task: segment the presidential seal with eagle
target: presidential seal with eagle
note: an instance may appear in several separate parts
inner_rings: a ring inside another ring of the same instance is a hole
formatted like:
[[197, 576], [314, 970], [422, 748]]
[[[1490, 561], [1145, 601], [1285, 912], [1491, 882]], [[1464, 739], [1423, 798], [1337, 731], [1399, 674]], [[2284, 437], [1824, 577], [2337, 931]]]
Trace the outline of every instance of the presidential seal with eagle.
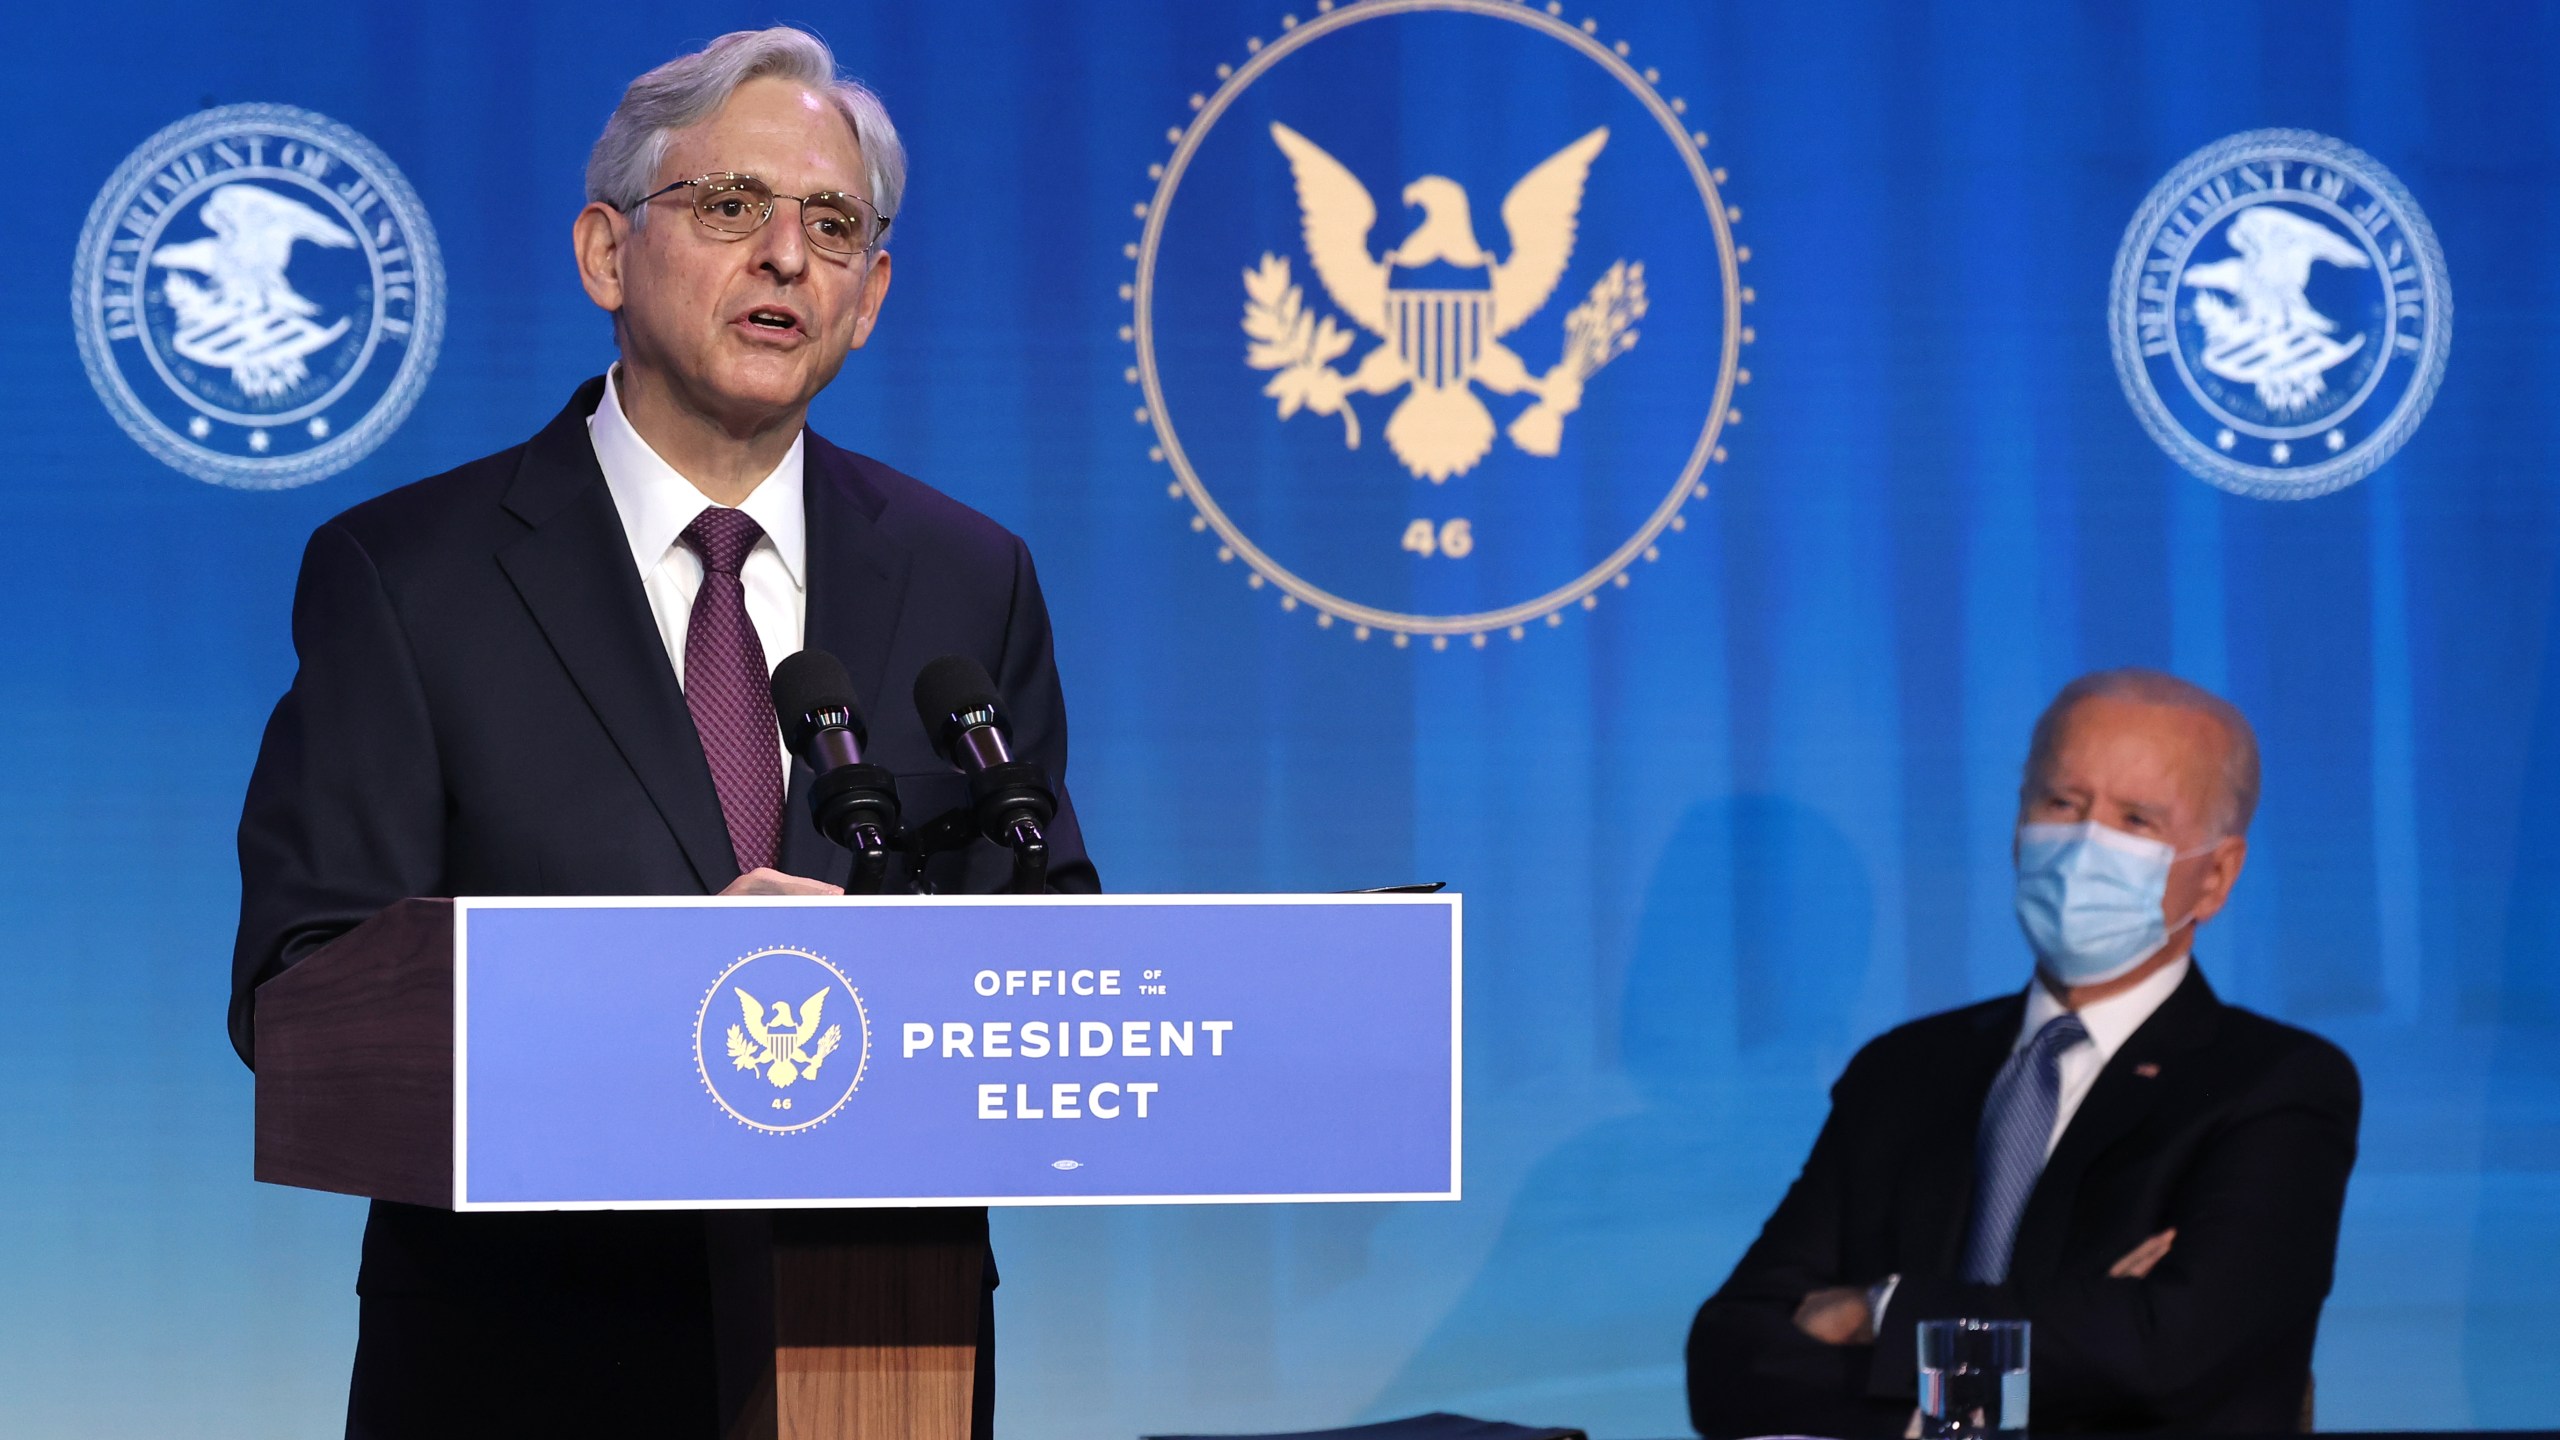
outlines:
[[842, 1043], [842, 1025], [829, 1026], [819, 1034], [827, 991], [822, 988], [803, 1000], [799, 1017], [795, 1019], [789, 1001], [774, 1001], [769, 1019], [762, 1004], [742, 987], [732, 987], [744, 1013], [744, 1025], [730, 1025], [727, 1034], [727, 1054], [735, 1068], [761, 1074], [775, 1089], [787, 1089], [801, 1079], [816, 1080], [823, 1064]]
[[1284, 420], [1298, 410], [1343, 417], [1346, 447], [1358, 449], [1361, 433], [1345, 398], [1352, 393], [1380, 395], [1411, 387], [1384, 427], [1386, 441], [1412, 474], [1438, 484], [1472, 469], [1494, 445], [1495, 420], [1471, 387], [1503, 394], [1532, 393], [1537, 402], [1508, 426], [1508, 437], [1526, 454], [1552, 457], [1590, 374], [1634, 345], [1645, 308], [1642, 263], [1614, 263], [1567, 319], [1564, 357], [1539, 376], [1501, 341], [1547, 305], [1572, 253], [1575, 224], [1590, 166], [1609, 140], [1606, 127], [1594, 129], [1542, 162], [1509, 190], [1500, 207], [1511, 249], [1499, 262], [1477, 242], [1467, 191], [1448, 177], [1423, 176], [1404, 188], [1402, 199], [1423, 215], [1406, 239], [1379, 258], [1368, 251], [1377, 205], [1355, 176], [1321, 147], [1277, 121], [1270, 133], [1293, 167], [1308, 255], [1332, 302], [1380, 341], [1347, 376], [1329, 367], [1352, 341], [1329, 317], [1311, 319], [1287, 260], [1268, 253], [1246, 277], [1248, 364], [1279, 372], [1266, 388]]
[[[835, 964], [812, 951], [776, 946], [744, 956], [725, 969], [706, 992], [695, 1023], [694, 1056], [705, 1089], [728, 1115], [752, 1129], [776, 1134], [805, 1130], [829, 1120], [859, 1087], [870, 1054], [868, 1015], [861, 996]], [[713, 1017], [729, 1016], [725, 1026]]]
[[[1249, 38], [1243, 63], [1220, 65], [1151, 177], [1120, 336], [1166, 488], [1254, 589], [1325, 628], [1442, 650], [1561, 626], [1662, 558], [1743, 416], [1747, 246], [1697, 116], [1624, 41], [1515, 0], [1360, 0], [1282, 19], [1276, 39]], [[1499, 124], [1465, 98], [1503, 96]]]

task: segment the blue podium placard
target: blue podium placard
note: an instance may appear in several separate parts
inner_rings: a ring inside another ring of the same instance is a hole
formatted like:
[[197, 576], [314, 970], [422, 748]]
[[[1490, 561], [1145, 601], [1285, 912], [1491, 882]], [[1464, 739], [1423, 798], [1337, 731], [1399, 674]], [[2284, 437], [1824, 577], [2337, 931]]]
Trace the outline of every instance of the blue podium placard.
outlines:
[[455, 901], [454, 1207], [459, 1210], [1457, 1200], [1460, 1174], [1461, 902], [1456, 895], [467, 899]]

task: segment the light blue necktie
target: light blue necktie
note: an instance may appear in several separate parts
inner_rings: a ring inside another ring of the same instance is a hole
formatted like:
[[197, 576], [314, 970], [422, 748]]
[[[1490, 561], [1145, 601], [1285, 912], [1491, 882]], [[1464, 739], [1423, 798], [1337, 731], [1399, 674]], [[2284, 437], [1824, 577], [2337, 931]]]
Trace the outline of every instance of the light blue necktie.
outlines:
[[2079, 1017], [2066, 1013], [2052, 1019], [2010, 1057], [1997, 1076], [1986, 1101], [1977, 1140], [1976, 1189], [1962, 1272], [1967, 1283], [1998, 1284], [2006, 1278], [2018, 1224], [2044, 1165], [2058, 1104], [2060, 1053], [2088, 1038]]

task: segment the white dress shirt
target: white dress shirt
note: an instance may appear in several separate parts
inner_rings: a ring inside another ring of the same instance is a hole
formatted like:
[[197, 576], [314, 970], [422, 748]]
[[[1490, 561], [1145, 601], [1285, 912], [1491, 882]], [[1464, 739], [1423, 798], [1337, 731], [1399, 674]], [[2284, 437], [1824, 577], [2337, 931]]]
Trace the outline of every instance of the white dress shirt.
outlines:
[[[591, 441], [624, 530], [654, 620], [680, 687], [690, 615], [704, 573], [701, 559], [679, 536], [712, 501], [663, 459], [631, 425], [620, 405], [614, 371], [608, 371], [604, 395], [588, 422]], [[763, 651], [768, 671], [802, 647], [806, 586], [806, 528], [803, 495], [805, 436], [796, 439], [775, 469], [738, 505], [764, 532], [740, 568], [746, 609]], [[786, 777], [791, 760], [786, 750], [782, 756]]]
[[[2191, 968], [2191, 958], [2183, 956], [2127, 991], [2083, 1006], [2076, 1012], [2089, 1037], [2062, 1050], [2058, 1056], [2059, 1086], [2055, 1116], [2045, 1151], [2048, 1159], [2104, 1067], [2131, 1036], [2183, 982]], [[2024, 1013], [2012, 1053], [2025, 1047], [2042, 1026], [2067, 1010], [2040, 978], [2030, 984]]]

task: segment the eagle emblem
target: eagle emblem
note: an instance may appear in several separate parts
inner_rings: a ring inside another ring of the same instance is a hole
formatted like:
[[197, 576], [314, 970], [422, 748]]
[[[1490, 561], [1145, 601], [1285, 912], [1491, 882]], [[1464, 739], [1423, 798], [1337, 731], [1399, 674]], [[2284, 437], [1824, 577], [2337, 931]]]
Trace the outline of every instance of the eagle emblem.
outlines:
[[[284, 274], [297, 240], [328, 248], [355, 248], [358, 238], [308, 205], [254, 184], [230, 183], [214, 189], [199, 213], [212, 235], [154, 249], [149, 263], [170, 271], [163, 289], [179, 324], [171, 344], [184, 357], [212, 369], [228, 371], [244, 394], [261, 401], [280, 396], [307, 377], [306, 357], [338, 340], [352, 325], [349, 317], [324, 327], [314, 320], [321, 307], [295, 291]], [[206, 276], [207, 285], [190, 278], [190, 274]]]
[[1562, 358], [1538, 375], [1502, 340], [1547, 306], [1571, 259], [1585, 183], [1610, 134], [1598, 127], [1542, 161], [1511, 187], [1500, 208], [1511, 250], [1499, 261], [1478, 242], [1465, 189], [1445, 176], [1427, 175], [1404, 187], [1402, 200], [1423, 213], [1409, 235], [1381, 256], [1369, 249], [1378, 208], [1365, 187], [1334, 157], [1290, 127], [1274, 122], [1269, 132], [1291, 165], [1308, 258], [1334, 306], [1378, 341], [1347, 373], [1332, 367], [1355, 344], [1358, 333], [1310, 310], [1286, 258], [1268, 253], [1245, 275], [1247, 364], [1275, 374], [1264, 389], [1284, 421], [1300, 411], [1342, 417], [1347, 448], [1360, 447], [1360, 425], [1347, 400], [1353, 394], [1384, 395], [1411, 387], [1384, 427], [1388, 447], [1415, 476], [1439, 483], [1468, 472], [1490, 452], [1496, 439], [1494, 417], [1473, 389], [1536, 398], [1503, 432], [1525, 454], [1551, 458], [1592, 374], [1634, 345], [1646, 305], [1642, 263], [1615, 262], [1565, 320]]
[[2370, 261], [2360, 248], [2317, 221], [2268, 205], [2242, 210], [2225, 232], [2235, 255], [2185, 269], [2181, 283], [2198, 291], [2193, 310], [2207, 340], [2200, 360], [2206, 369], [2228, 380], [2253, 386], [2261, 403], [2280, 415], [2307, 409], [2327, 391], [2325, 373], [2358, 352], [2366, 339], [2360, 333], [2338, 341], [2338, 324], [2309, 304], [2307, 290], [2314, 261], [2352, 269], [2370, 269]]
[[743, 1025], [731, 1025], [727, 1031], [727, 1052], [735, 1068], [758, 1072], [776, 1088], [787, 1088], [801, 1078], [815, 1079], [822, 1064], [841, 1044], [841, 1025], [830, 1025], [820, 1034], [827, 991], [823, 988], [803, 1001], [796, 1019], [788, 1002], [774, 1001], [768, 1015], [764, 1006], [744, 989], [732, 987], [743, 1011]]

